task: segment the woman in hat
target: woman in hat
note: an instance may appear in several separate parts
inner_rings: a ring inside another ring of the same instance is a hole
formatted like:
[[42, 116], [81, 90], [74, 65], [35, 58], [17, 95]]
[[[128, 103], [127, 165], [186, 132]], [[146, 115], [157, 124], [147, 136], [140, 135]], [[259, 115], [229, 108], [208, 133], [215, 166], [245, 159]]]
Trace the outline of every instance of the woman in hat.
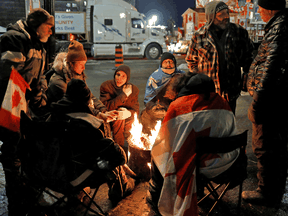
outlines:
[[[71, 79], [73, 78], [81, 80], [86, 83], [85, 66], [87, 61], [87, 57], [84, 50], [83, 45], [77, 41], [73, 40], [70, 44], [68, 48], [68, 52], [62, 52], [57, 55], [54, 60], [52, 68], [48, 73], [54, 72], [49, 81], [47, 93], [48, 103], [49, 105], [54, 102], [56, 102], [62, 98], [66, 92], [67, 86]], [[98, 117], [106, 121], [110, 121], [114, 119], [114, 112], [106, 112], [107, 110], [100, 100], [93, 96], [92, 97], [91, 106], [93, 106], [93, 114]]]
[[114, 74], [114, 79], [106, 81], [100, 85], [100, 99], [105, 106], [106, 106], [108, 110], [118, 110], [120, 111], [116, 121], [111, 122], [114, 141], [119, 144], [127, 153], [127, 148], [124, 144], [125, 139], [129, 137], [130, 133], [129, 131], [131, 128], [135, 113], [139, 114], [139, 104], [138, 99], [139, 89], [134, 85], [128, 82], [130, 78], [130, 68], [126, 65], [120, 65], [116, 70]]

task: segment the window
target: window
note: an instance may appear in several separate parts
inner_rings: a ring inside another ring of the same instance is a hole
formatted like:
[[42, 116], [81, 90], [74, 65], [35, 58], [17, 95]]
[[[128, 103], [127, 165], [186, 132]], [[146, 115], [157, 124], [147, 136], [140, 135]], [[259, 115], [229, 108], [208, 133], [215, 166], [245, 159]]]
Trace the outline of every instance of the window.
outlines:
[[109, 26], [113, 25], [113, 20], [111, 19], [105, 19], [104, 22], [104, 24]]
[[133, 18], [132, 21], [132, 28], [143, 29], [144, 29], [144, 24], [142, 20], [140, 19]]

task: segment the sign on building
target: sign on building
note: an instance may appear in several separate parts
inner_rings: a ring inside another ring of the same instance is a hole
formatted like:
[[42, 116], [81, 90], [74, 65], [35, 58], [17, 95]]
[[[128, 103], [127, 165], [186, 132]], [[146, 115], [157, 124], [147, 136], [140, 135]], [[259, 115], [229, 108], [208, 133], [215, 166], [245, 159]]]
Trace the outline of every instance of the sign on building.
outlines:
[[64, 34], [68, 33], [81, 34], [85, 33], [85, 13], [83, 12], [74, 12], [76, 13], [70, 12], [55, 12], [55, 33], [58, 34]]

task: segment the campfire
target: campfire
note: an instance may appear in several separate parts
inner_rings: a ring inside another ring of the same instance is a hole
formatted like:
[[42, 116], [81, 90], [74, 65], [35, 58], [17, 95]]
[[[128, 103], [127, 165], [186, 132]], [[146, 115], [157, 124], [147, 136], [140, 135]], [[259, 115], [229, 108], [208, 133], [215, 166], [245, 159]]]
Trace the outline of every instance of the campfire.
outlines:
[[151, 159], [151, 155], [150, 153], [153, 145], [156, 139], [161, 126], [161, 121], [157, 121], [155, 128], [151, 131], [151, 135], [145, 134], [142, 131], [143, 126], [142, 125], [139, 121], [136, 114], [134, 116], [134, 121], [132, 125], [132, 127], [130, 131], [131, 135], [128, 140], [128, 151], [129, 149], [128, 158], [129, 156], [128, 162], [128, 166], [136, 173], [138, 177], [145, 180], [149, 180], [150, 178]]

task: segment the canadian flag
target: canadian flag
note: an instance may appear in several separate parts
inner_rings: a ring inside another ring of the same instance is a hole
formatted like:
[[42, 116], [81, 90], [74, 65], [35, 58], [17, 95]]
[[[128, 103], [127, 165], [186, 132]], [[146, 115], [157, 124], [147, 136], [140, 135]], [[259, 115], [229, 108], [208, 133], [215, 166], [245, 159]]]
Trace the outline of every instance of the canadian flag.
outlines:
[[25, 97], [26, 89], [30, 89], [30, 86], [18, 72], [18, 71], [13, 68], [11, 72], [6, 91], [0, 110], [0, 126], [2, 126], [12, 131], [17, 132], [20, 130], [20, 115], [22, 109], [25, 113], [27, 109], [27, 105]]

